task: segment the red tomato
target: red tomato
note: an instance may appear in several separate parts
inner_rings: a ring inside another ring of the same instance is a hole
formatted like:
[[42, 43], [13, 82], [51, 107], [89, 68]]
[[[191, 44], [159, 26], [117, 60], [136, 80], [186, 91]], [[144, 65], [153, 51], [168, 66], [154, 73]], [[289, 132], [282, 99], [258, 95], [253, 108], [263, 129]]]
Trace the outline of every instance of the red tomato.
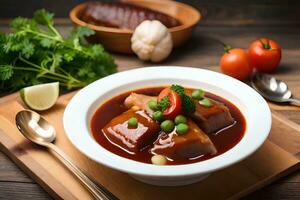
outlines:
[[158, 101], [160, 101], [163, 97], [167, 96], [169, 97], [170, 105], [163, 113], [164, 117], [167, 119], [174, 119], [181, 111], [181, 97], [174, 91], [169, 88], [165, 88], [165, 89], [161, 91], [158, 97]]
[[223, 73], [238, 79], [240, 80], [244, 80], [250, 77], [252, 73], [252, 68], [250, 65], [248, 61], [248, 57], [246, 51], [243, 49], [237, 48], [233, 48], [235, 49], [229, 49], [222, 57], [220, 61], [220, 66]]
[[275, 41], [264, 38], [262, 38], [251, 43], [251, 44], [248, 50], [249, 61], [251, 65], [252, 66], [257, 69], [257, 71], [268, 73], [274, 71], [277, 67], [281, 59], [281, 47]]

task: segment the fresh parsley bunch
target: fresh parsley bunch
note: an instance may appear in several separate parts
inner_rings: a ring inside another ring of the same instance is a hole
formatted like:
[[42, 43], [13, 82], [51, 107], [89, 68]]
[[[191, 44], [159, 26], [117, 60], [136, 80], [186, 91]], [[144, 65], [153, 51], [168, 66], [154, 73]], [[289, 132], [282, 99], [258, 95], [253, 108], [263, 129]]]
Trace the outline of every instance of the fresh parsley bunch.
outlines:
[[54, 26], [53, 14], [43, 9], [35, 12], [33, 19], [18, 17], [13, 20], [10, 25], [12, 32], [8, 34], [0, 34], [0, 92], [11, 92], [27, 86], [46, 82], [59, 81], [61, 85], [66, 87], [67, 89], [80, 88], [100, 78], [110, 74], [116, 72], [116, 65], [110, 55], [104, 51], [103, 47], [99, 44], [93, 45], [83, 43], [83, 37], [94, 35], [94, 31], [84, 27], [75, 28], [68, 37], [63, 38]]

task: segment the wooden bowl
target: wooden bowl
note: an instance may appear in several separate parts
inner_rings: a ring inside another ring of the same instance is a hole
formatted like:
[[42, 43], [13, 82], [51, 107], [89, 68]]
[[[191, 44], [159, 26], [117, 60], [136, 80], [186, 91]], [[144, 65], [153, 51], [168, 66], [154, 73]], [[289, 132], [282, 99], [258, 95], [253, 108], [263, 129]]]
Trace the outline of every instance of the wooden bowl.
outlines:
[[[177, 47], [183, 44], [190, 36], [193, 29], [198, 22], [201, 18], [200, 12], [196, 9], [188, 5], [181, 3], [173, 1], [167, 0], [127, 0], [122, 2], [124, 2], [148, 8], [161, 12], [173, 17], [182, 23], [182, 25], [171, 28], [169, 30], [172, 36], [174, 47]], [[96, 31], [96, 35], [88, 39], [92, 42], [99, 42], [108, 50], [115, 52], [128, 53], [132, 53], [131, 46], [131, 39], [133, 32], [133, 30], [114, 28], [89, 24], [81, 20], [81, 14], [86, 7], [87, 3], [82, 3], [73, 8], [69, 14], [71, 21], [78, 26], [86, 26]]]

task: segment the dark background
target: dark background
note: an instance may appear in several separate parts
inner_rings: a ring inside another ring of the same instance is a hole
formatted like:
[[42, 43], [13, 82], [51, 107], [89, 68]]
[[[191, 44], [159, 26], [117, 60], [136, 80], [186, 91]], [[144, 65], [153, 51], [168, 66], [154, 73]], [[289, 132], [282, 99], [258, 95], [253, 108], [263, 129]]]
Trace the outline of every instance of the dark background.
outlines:
[[[220, 25], [240, 26], [257, 25], [280, 26], [291, 25], [300, 26], [300, 0], [179, 0], [192, 5], [201, 10], [204, 19], [201, 24], [204, 25], [215, 25], [222, 24]], [[30, 17], [35, 10], [41, 8], [45, 8], [55, 13], [56, 17], [63, 18], [68, 17], [68, 13], [73, 6], [84, 1], [85, 0], [9, 0], [0, 0], [0, 20], [1, 20], [18, 16], [25, 16]]]

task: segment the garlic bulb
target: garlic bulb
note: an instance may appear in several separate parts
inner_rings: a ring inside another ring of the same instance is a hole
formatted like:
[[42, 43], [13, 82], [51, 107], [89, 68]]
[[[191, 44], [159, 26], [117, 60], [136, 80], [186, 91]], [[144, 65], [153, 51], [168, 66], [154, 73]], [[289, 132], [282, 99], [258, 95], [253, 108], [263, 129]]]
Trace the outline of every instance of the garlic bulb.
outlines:
[[136, 53], [141, 60], [149, 60], [153, 62], [157, 62], [161, 61], [167, 57], [168, 57], [171, 52], [173, 45], [171, 35], [166, 26], [165, 26], [159, 21], [155, 20], [151, 21], [149, 20], [145, 20], [136, 28], [131, 39], [131, 46], [132, 50]]

